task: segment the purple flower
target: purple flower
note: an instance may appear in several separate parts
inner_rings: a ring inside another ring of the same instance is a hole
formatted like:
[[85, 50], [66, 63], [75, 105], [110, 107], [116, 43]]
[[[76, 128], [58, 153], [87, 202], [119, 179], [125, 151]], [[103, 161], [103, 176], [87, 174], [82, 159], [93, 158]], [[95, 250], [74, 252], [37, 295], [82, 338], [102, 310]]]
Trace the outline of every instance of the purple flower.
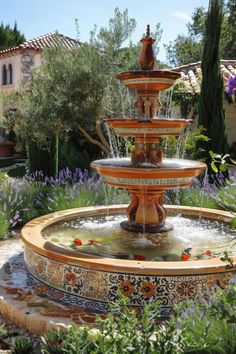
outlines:
[[227, 91], [228, 95], [232, 97], [232, 96], [236, 96], [236, 75], [231, 75], [228, 80], [227, 85]]

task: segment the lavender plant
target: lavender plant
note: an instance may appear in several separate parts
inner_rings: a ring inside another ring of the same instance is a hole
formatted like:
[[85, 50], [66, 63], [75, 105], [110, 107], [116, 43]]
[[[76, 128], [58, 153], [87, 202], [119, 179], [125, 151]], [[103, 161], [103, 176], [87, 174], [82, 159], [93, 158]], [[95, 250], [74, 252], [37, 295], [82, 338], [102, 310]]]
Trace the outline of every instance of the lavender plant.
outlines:
[[20, 215], [20, 210], [22, 206], [22, 196], [18, 187], [6, 181], [0, 185], [0, 239], [6, 238], [9, 234], [10, 230], [14, 228], [18, 224], [22, 221]]
[[101, 178], [97, 175], [91, 174], [86, 170], [83, 171], [78, 168], [73, 171], [66, 168], [59, 172], [58, 177], [51, 177], [45, 176], [40, 171], [30, 175], [27, 175], [21, 179], [7, 179], [4, 177], [0, 183], [0, 238], [4, 238], [8, 236], [11, 230], [24, 224], [34, 218], [49, 212], [78, 207], [82, 207], [91, 205], [114, 204], [127, 203], [129, 198], [126, 192], [118, 190], [114, 188], [105, 186]]

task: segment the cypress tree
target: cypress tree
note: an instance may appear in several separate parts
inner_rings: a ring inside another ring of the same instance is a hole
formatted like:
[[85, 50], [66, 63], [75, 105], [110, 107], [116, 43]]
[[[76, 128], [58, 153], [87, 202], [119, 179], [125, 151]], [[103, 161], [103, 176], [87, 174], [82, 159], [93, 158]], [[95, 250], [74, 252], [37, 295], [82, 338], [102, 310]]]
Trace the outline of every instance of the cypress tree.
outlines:
[[209, 5], [206, 23], [206, 29], [205, 33], [203, 54], [201, 67], [202, 69], [202, 74], [201, 93], [199, 99], [199, 125], [204, 127], [206, 130], [206, 134], [210, 140], [201, 144], [201, 148], [204, 149], [202, 156], [208, 164], [210, 160], [209, 150], [213, 151], [214, 153], [223, 154], [227, 152], [227, 140], [225, 124], [225, 118], [223, 102], [224, 94], [224, 88], [223, 79], [220, 72], [220, 66], [219, 49], [221, 30], [223, 18], [223, 0], [210, 0]]

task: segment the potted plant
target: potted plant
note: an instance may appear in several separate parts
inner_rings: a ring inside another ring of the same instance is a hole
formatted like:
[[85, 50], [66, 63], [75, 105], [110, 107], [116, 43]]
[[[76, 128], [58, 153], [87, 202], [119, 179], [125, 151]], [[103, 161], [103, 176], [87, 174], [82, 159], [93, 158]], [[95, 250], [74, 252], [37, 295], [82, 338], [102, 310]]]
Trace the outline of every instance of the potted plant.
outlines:
[[11, 137], [12, 134], [6, 128], [4, 119], [3, 115], [2, 117], [0, 116], [1, 120], [0, 118], [0, 158], [5, 157], [9, 157], [13, 156], [15, 143]]
[[1, 131], [0, 134], [0, 158], [3, 157], [9, 157], [13, 156], [14, 148], [15, 144], [14, 142], [7, 139], [3, 137]]

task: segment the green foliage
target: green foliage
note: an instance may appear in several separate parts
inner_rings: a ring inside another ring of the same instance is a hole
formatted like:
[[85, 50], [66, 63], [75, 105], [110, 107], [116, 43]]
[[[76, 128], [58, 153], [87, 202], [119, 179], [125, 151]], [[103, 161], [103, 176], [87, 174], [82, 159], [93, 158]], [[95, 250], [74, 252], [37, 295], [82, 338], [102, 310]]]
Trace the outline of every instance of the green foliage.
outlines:
[[80, 139], [78, 139], [78, 135], [73, 133], [69, 135], [68, 140], [64, 141], [59, 141], [59, 171], [65, 168], [69, 168], [72, 171], [79, 167], [82, 170], [87, 169], [85, 170], [90, 170], [90, 165], [91, 161], [101, 158], [101, 152], [94, 144], [90, 144]]
[[218, 173], [219, 171], [223, 172], [227, 171], [229, 167], [235, 167], [236, 169], [236, 161], [229, 156], [231, 155], [227, 154], [223, 155], [224, 154], [216, 154], [212, 151], [209, 151], [209, 154], [212, 160], [210, 164], [211, 168], [214, 171], [212, 172]]
[[65, 353], [76, 354], [80, 353], [83, 354], [95, 354], [99, 352], [93, 351], [94, 345], [91, 339], [92, 338], [89, 327], [85, 327], [78, 329], [76, 325], [70, 325], [67, 331], [53, 331], [46, 333], [42, 340], [43, 345], [42, 346], [42, 354], [61, 354]]
[[1, 23], [0, 28], [0, 51], [4, 50], [8, 48], [14, 47], [20, 44], [25, 41], [25, 38], [23, 34], [21, 34], [17, 27], [17, 23], [15, 22], [14, 26], [12, 29], [9, 24], [7, 25], [3, 25], [5, 24]]
[[223, 93], [224, 89], [223, 82], [220, 71], [219, 52], [219, 46], [223, 15], [223, 0], [210, 0], [206, 24], [206, 31], [204, 39], [204, 48], [202, 62], [202, 73], [203, 77], [201, 85], [201, 93], [199, 99], [199, 124], [205, 128], [209, 140], [200, 145], [205, 151], [202, 155], [209, 163], [209, 156], [208, 151], [214, 151], [221, 154], [227, 152], [227, 140], [225, 126], [225, 118], [223, 104]]
[[231, 269], [234, 268], [233, 259], [230, 257], [229, 256], [227, 251], [224, 251], [220, 258], [221, 261], [226, 262], [228, 263], [225, 268], [227, 269]]
[[32, 173], [36, 171], [42, 171], [45, 176], [55, 176], [58, 174], [59, 156], [58, 157], [59, 149], [59, 140], [58, 135], [53, 134], [52, 137], [50, 144], [49, 149], [41, 148], [35, 143], [32, 142], [28, 144], [27, 149], [28, 164], [29, 172]]
[[[164, 327], [159, 328], [157, 322], [160, 307], [158, 303], [149, 305], [145, 307], [143, 314], [139, 317], [135, 311], [128, 308], [127, 305], [128, 300], [124, 297], [120, 297], [118, 302], [111, 305], [111, 312], [105, 320], [99, 319], [99, 330], [94, 331], [86, 327], [79, 330], [74, 326], [70, 327], [67, 333], [63, 332], [50, 332], [43, 338], [43, 353], [46, 354], [62, 353], [67, 352], [71, 354], [83, 353], [84, 354], [133, 353], [137, 354], [178, 353], [182, 352], [182, 339], [174, 325], [171, 321]], [[60, 346], [58, 344], [59, 340]]]
[[167, 53], [167, 58], [169, 63], [173, 66], [178, 66], [195, 62], [201, 60], [203, 47], [203, 40], [205, 21], [206, 17], [206, 13], [203, 7], [198, 7], [193, 11], [191, 22], [187, 23], [188, 31], [188, 35], [178, 35], [176, 39], [167, 45], [165, 45], [165, 49]]
[[106, 319], [98, 319], [99, 326], [96, 330], [85, 327], [78, 330], [76, 326], [70, 326], [68, 331], [55, 331], [49, 332], [43, 337], [43, 354], [55, 354], [66, 353], [75, 354], [79, 353], [88, 354], [128, 353], [143, 354], [177, 354], [184, 353], [219, 354], [227, 353], [231, 354], [235, 353], [236, 347], [235, 327], [236, 321], [235, 311], [236, 305], [236, 284], [231, 284], [226, 291], [219, 289], [216, 293], [212, 293], [210, 302], [197, 305], [189, 301], [175, 307], [173, 315], [168, 321], [158, 324], [158, 320], [160, 308], [160, 303], [152, 304], [145, 306], [142, 313], [140, 314], [128, 307], [128, 298], [118, 296], [118, 301], [111, 305], [110, 313]]
[[8, 332], [7, 328], [6, 328], [5, 324], [2, 324], [0, 327], [0, 339], [5, 338], [7, 336]]
[[[82, 147], [86, 143], [94, 144], [106, 154], [110, 155], [110, 148], [107, 142], [107, 133], [102, 124], [102, 118], [129, 115], [133, 115], [132, 93], [128, 93], [116, 78], [117, 72], [137, 68], [137, 59], [140, 46], [130, 42], [128, 46], [124, 46], [130, 38], [136, 26], [136, 21], [128, 16], [128, 10], [122, 12], [116, 7], [113, 19], [110, 19], [108, 27], [103, 27], [97, 30], [97, 26], [91, 33], [89, 43], [81, 43], [70, 50], [57, 46], [44, 51], [43, 65], [34, 71], [32, 84], [22, 88], [19, 95], [10, 95], [4, 98], [4, 118], [2, 124], [4, 128], [15, 132], [19, 148], [35, 143], [40, 151], [45, 150], [50, 151], [50, 146], [55, 135], [59, 136], [62, 142], [73, 132]], [[154, 34], [160, 38], [161, 34], [160, 26], [158, 23]]]
[[[178, 35], [175, 40], [166, 45], [165, 46], [168, 62], [173, 66], [179, 66], [199, 61], [202, 59], [202, 55], [204, 43], [204, 38], [206, 30], [205, 28], [205, 24], [207, 16], [207, 11], [202, 7], [196, 7], [193, 13], [191, 20], [187, 25], [188, 31], [188, 35]], [[235, 59], [236, 55], [236, 48], [235, 44], [236, 30], [235, 26], [236, 18], [236, 5], [235, 0], [227, 0], [225, 3], [220, 44], [220, 57], [226, 59]]]
[[162, 145], [164, 149], [164, 153], [166, 157], [176, 157], [176, 155], [183, 158], [194, 159], [196, 159], [196, 157], [199, 153], [199, 150], [196, 149], [196, 145], [200, 142], [206, 142], [210, 139], [205, 135], [205, 130], [201, 127], [198, 128], [194, 130], [190, 131], [189, 130], [186, 134], [184, 138], [182, 135], [181, 139], [178, 140], [174, 137], [163, 138], [162, 141]]
[[73, 186], [67, 185], [64, 187], [59, 186], [52, 189], [45, 198], [42, 198], [43, 202], [43, 207], [44, 213], [52, 212], [57, 211], [74, 208], [90, 206], [95, 205], [101, 205], [120, 204], [127, 203], [129, 198], [126, 192], [122, 190], [118, 191], [114, 188], [101, 185], [101, 181], [94, 182], [92, 185], [86, 184], [75, 185]]
[[225, 20], [225, 24], [222, 38], [221, 43], [222, 41], [222, 47], [223, 47], [222, 51], [224, 58], [231, 59], [235, 59], [236, 55], [236, 45], [235, 47], [236, 30], [235, 26], [236, 20], [236, 4], [235, 0], [228, 0], [226, 4], [226, 8], [225, 15], [226, 19]]
[[198, 102], [198, 96], [197, 94], [189, 93], [183, 81], [179, 80], [174, 86], [173, 88], [173, 92], [172, 99], [174, 104], [180, 107], [181, 115], [182, 118], [187, 118], [191, 110], [195, 110], [196, 105]]
[[9, 215], [8, 213], [1, 210], [0, 211], [0, 240], [7, 238], [10, 227], [10, 220]]
[[191, 187], [193, 188], [179, 190], [178, 196], [180, 205], [190, 206], [194, 207], [198, 207], [214, 209], [219, 209], [219, 205], [212, 194], [210, 194], [202, 188], [198, 187]]
[[218, 204], [219, 205], [224, 209], [230, 211], [236, 212], [236, 185], [235, 183], [230, 181], [226, 181], [225, 186], [220, 187], [217, 191], [216, 199]]
[[222, 353], [233, 354], [236, 349], [235, 327], [236, 321], [235, 311], [236, 305], [236, 284], [230, 284], [226, 290], [219, 289], [216, 293], [212, 293], [210, 301], [203, 304], [196, 305], [191, 302], [183, 304], [179, 306], [180, 315], [178, 319], [178, 325], [184, 339], [184, 353], [218, 354]]
[[29, 338], [25, 336], [21, 336], [14, 338], [11, 344], [11, 353], [14, 354], [32, 354], [33, 348], [33, 344]]
[[8, 177], [6, 172], [4, 172], [0, 171], [0, 185], [4, 183], [4, 181], [5, 183]]

